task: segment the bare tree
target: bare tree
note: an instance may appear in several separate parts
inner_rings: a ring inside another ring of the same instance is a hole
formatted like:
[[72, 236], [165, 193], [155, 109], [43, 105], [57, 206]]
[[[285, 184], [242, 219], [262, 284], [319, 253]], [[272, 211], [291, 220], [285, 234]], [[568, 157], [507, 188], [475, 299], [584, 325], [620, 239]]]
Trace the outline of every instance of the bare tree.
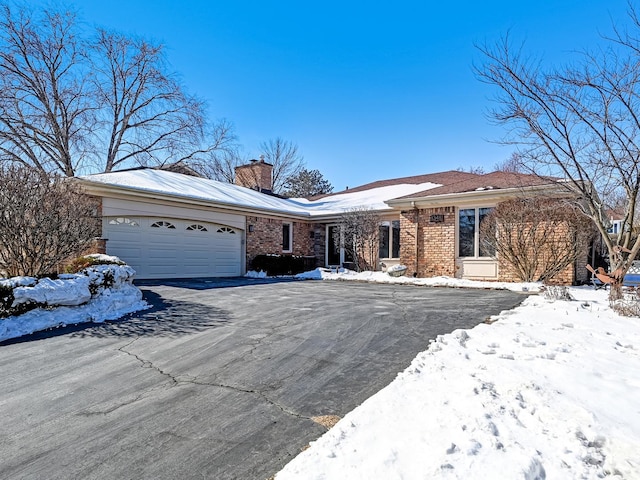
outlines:
[[319, 170], [309, 170], [302, 168], [298, 174], [289, 176], [284, 185], [284, 190], [281, 194], [286, 197], [309, 197], [317, 195], [332, 193], [333, 187], [330, 182], [323, 177]]
[[74, 175], [79, 164], [84, 160], [85, 146], [91, 126], [92, 105], [88, 102], [89, 98], [80, 51], [84, 48], [77, 36], [74, 13], [68, 12], [58, 12], [42, 10], [35, 13], [25, 7], [14, 9], [5, 2], [0, 7], [0, 162], [15, 162], [36, 168], [41, 171], [57, 171], [68, 176]]
[[233, 137], [231, 124], [224, 121], [207, 131], [203, 103], [194, 97], [187, 95], [175, 77], [169, 73], [162, 46], [153, 44], [143, 39], [134, 39], [121, 34], [99, 30], [92, 57], [95, 87], [99, 97], [107, 141], [104, 171], [109, 172], [119, 165], [133, 160], [142, 165], [194, 160], [202, 162], [205, 155], [225, 147]]
[[363, 207], [347, 210], [341, 215], [338, 223], [340, 227], [334, 230], [334, 241], [336, 245], [341, 245], [349, 257], [353, 258], [357, 271], [375, 269], [377, 262], [378, 244], [380, 221], [380, 217], [375, 211]]
[[506, 201], [499, 204], [486, 216], [480, 226], [481, 241], [486, 251], [494, 251], [499, 258], [511, 266], [516, 276], [522, 281], [549, 281], [575, 262], [579, 257], [587, 251], [595, 233], [592, 221], [582, 213], [582, 210], [566, 200], [543, 198], [523, 198]]
[[98, 29], [93, 37], [86, 39], [74, 12], [29, 8], [6, 1], [0, 6], [0, 162], [14, 162], [34, 167], [43, 172], [56, 172], [72, 177], [79, 171], [109, 171], [125, 165], [155, 165], [182, 162], [204, 164], [212, 159], [213, 153], [234, 148], [237, 140], [231, 123], [224, 120], [210, 124], [206, 119], [204, 102], [188, 94], [169, 69], [162, 46], [120, 34]]
[[296, 144], [278, 137], [277, 138], [268, 140], [260, 144], [260, 152], [264, 157], [264, 161], [273, 166], [272, 181], [272, 188], [273, 192], [278, 193], [282, 192], [287, 181], [291, 177], [298, 174], [304, 166], [304, 161], [303, 157], [299, 152]]
[[[228, 183], [234, 183], [235, 177], [235, 168], [246, 163], [248, 161], [242, 158], [235, 134], [231, 130], [224, 134], [227, 141], [222, 147], [216, 148], [209, 152], [189, 159], [187, 163], [202, 176], [215, 180]], [[218, 122], [218, 127], [225, 125], [225, 122]], [[223, 132], [220, 132], [220, 136], [214, 138], [222, 138]]]
[[526, 167], [523, 166], [521, 155], [514, 151], [507, 159], [494, 165], [494, 170], [497, 171], [517, 173], [526, 173]]
[[71, 180], [58, 176], [50, 177], [36, 169], [12, 164], [7, 166], [0, 166], [0, 260], [0, 271], [9, 276], [29, 275], [34, 276], [55, 272], [58, 265], [63, 261], [82, 252], [99, 233], [99, 223], [96, 202], [84, 194]]
[[[599, 54], [585, 54], [579, 57], [575, 67], [544, 71], [539, 64], [523, 57], [519, 50], [514, 50], [507, 37], [494, 46], [480, 47], [486, 61], [477, 71], [479, 79], [498, 88], [497, 107], [489, 113], [493, 120], [509, 128], [505, 143], [518, 145], [521, 161], [534, 173], [565, 178], [567, 187], [581, 197], [585, 212], [595, 224], [607, 247], [612, 275], [618, 280], [611, 291], [611, 300], [621, 296], [620, 282], [640, 249], [640, 238], [632, 238], [630, 233], [634, 230], [640, 181], [640, 69], [640, 41], [633, 35], [619, 33], [608, 49]], [[607, 216], [608, 199], [621, 192], [626, 199], [622, 235], [614, 237], [607, 233], [609, 222]], [[640, 25], [637, 15], [632, 10], [631, 15], [633, 32], [638, 32]]]

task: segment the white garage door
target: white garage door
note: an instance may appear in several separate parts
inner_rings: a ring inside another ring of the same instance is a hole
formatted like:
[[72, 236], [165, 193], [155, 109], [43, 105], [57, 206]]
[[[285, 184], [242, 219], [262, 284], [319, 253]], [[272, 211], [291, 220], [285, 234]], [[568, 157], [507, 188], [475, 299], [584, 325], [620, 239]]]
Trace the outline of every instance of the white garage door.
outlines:
[[137, 271], [136, 278], [148, 279], [157, 278], [220, 277], [241, 275], [242, 237], [241, 231], [230, 227], [211, 223], [169, 218], [139, 217], [105, 217], [103, 234], [107, 239], [107, 253], [120, 257]]

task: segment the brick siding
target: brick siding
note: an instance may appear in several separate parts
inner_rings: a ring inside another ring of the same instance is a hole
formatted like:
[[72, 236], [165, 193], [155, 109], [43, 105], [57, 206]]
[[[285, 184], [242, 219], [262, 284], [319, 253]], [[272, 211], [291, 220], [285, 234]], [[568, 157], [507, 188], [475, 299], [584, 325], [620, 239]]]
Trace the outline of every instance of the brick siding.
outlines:
[[[321, 226], [299, 221], [289, 221], [276, 218], [247, 216], [246, 241], [247, 269], [250, 269], [252, 259], [257, 255], [274, 254], [309, 256], [317, 256], [321, 248], [320, 239], [324, 240], [324, 235], [319, 233], [324, 231]], [[283, 252], [282, 240], [283, 223], [290, 223], [292, 227], [292, 252]]]
[[[400, 262], [408, 267], [407, 275], [421, 277], [446, 276], [455, 277], [457, 269], [456, 264], [456, 210], [454, 206], [402, 211], [400, 215]], [[558, 284], [570, 284], [583, 280], [584, 275], [580, 275], [580, 266], [584, 265], [588, 252], [584, 252], [575, 263], [568, 266], [559, 274], [549, 281]], [[498, 259], [499, 281], [519, 281], [512, 267], [503, 260]], [[561, 236], [566, 233], [559, 229], [555, 234]], [[439, 217], [432, 218], [435, 214]]]
[[[454, 277], [456, 272], [455, 257], [455, 207], [439, 207], [406, 211], [402, 211], [400, 217], [400, 262], [408, 267], [407, 276], [428, 277], [444, 275]], [[432, 215], [438, 215], [441, 222], [432, 221]]]

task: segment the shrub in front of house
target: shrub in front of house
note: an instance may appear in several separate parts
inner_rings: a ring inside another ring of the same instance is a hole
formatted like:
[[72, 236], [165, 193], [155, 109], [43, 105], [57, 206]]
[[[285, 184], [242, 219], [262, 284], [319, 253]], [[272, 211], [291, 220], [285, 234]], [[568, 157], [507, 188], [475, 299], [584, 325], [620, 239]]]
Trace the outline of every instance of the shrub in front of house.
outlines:
[[64, 268], [65, 272], [69, 274], [77, 273], [89, 267], [97, 265], [108, 265], [112, 264], [119, 265], [124, 265], [126, 264], [115, 257], [110, 257], [106, 255], [94, 254], [77, 257], [70, 261]]
[[268, 276], [293, 275], [315, 268], [315, 258], [289, 255], [257, 255], [251, 262], [251, 269], [257, 271], [264, 271]]

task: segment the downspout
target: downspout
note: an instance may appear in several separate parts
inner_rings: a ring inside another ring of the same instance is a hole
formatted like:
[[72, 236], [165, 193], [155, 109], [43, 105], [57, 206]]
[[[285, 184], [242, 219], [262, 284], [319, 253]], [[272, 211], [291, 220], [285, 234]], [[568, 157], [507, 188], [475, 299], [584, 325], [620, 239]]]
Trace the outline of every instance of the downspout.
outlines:
[[419, 218], [418, 209], [416, 206], [415, 201], [411, 201], [411, 205], [414, 211], [415, 229], [415, 247], [414, 245], [415, 253], [415, 264], [414, 277], [418, 277], [419, 259], [419, 242], [418, 238], [419, 228], [418, 222]]

